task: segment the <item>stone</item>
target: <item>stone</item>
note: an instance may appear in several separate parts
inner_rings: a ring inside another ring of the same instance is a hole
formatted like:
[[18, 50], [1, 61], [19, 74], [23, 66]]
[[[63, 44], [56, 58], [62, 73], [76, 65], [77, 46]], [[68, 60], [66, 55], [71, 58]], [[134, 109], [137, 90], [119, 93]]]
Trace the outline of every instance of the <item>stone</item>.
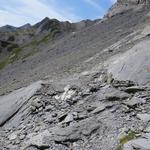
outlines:
[[45, 107], [45, 111], [47, 111], [47, 112], [52, 110], [53, 108], [53, 106], [51, 105], [49, 105]]
[[129, 98], [130, 95], [122, 91], [120, 91], [116, 89], [111, 89], [107, 91], [106, 91], [105, 95], [105, 99], [110, 100], [108, 101], [112, 101], [123, 100]]
[[113, 80], [113, 75], [110, 73], [108, 73], [107, 78], [107, 83], [110, 84], [112, 83], [114, 79]]
[[62, 101], [66, 101], [67, 99], [71, 99], [72, 97], [76, 95], [76, 90], [75, 89], [71, 89], [71, 85], [70, 87], [69, 85], [64, 88], [64, 93], [59, 97]]
[[42, 149], [43, 150], [49, 148], [50, 146], [45, 140], [45, 138], [50, 138], [51, 137], [51, 133], [47, 130], [46, 130], [42, 132], [37, 135], [33, 134], [33, 133], [29, 135], [28, 136], [29, 139], [26, 141], [25, 141], [24, 145], [25, 143], [25, 147], [28, 147], [33, 145], [37, 147], [38, 149]]
[[150, 114], [137, 114], [137, 118], [143, 121], [144, 122], [149, 122], [150, 120]]
[[[150, 42], [148, 39], [137, 43], [130, 49], [124, 53], [115, 57], [114, 57], [110, 60], [108, 60], [108, 72], [110, 72], [112, 73], [114, 78], [118, 80], [129, 80], [137, 83], [140, 85], [147, 85], [145, 84], [149, 83], [149, 68], [150, 60], [148, 59], [146, 59], [150, 57], [150, 51], [146, 50], [149, 48]], [[141, 50], [142, 48], [142, 52]]]
[[132, 107], [132, 108], [136, 106], [137, 105], [142, 104], [146, 102], [145, 100], [137, 97], [133, 97], [133, 98], [128, 100], [122, 103], [124, 104], [128, 106], [128, 107]]
[[143, 150], [150, 150], [150, 139], [142, 138], [137, 138], [139, 139], [132, 140], [127, 143], [124, 145], [123, 150], [132, 150], [136, 149]]
[[87, 111], [90, 112], [94, 110], [95, 108], [96, 110], [96, 106], [88, 105], [86, 108]]
[[26, 136], [24, 135], [20, 135], [19, 138], [20, 140], [24, 140]]
[[36, 82], [27, 87], [23, 88], [22, 88], [11, 93], [5, 96], [0, 96], [0, 126], [1, 126], [11, 118], [14, 114], [18, 112], [18, 110], [22, 107], [24, 103], [28, 101], [36, 92], [38, 90], [42, 87], [41, 86], [42, 81], [37, 81], [39, 82]]
[[32, 106], [37, 108], [37, 109], [41, 107], [42, 107], [42, 105], [41, 100], [37, 97], [35, 98], [34, 98], [31, 104]]
[[79, 113], [76, 119], [79, 120], [81, 120], [89, 117], [88, 116], [86, 113]]
[[16, 139], [17, 138], [17, 134], [15, 133], [13, 133], [7, 137], [9, 138], [7, 139], [11, 140], [11, 141]]
[[124, 91], [128, 93], [135, 93], [140, 91], [144, 91], [146, 90], [142, 87], [138, 86], [134, 86], [130, 87], [125, 88], [125, 90]]
[[73, 121], [74, 119], [73, 115], [72, 114], [68, 114], [63, 122], [64, 123], [69, 123]]
[[79, 122], [71, 124], [69, 124], [71, 125], [64, 128], [59, 127], [55, 127], [51, 129], [51, 130], [53, 134], [53, 140], [57, 142], [71, 142], [79, 140], [83, 138], [83, 136], [88, 136], [92, 134], [92, 132], [100, 128], [100, 122], [93, 117], [94, 118], [88, 118]]
[[101, 112], [105, 110], [106, 106], [104, 104], [100, 104], [100, 106], [99, 106], [94, 110], [90, 113], [96, 114]]
[[34, 130], [34, 132], [38, 132], [40, 129], [40, 127], [38, 125]]

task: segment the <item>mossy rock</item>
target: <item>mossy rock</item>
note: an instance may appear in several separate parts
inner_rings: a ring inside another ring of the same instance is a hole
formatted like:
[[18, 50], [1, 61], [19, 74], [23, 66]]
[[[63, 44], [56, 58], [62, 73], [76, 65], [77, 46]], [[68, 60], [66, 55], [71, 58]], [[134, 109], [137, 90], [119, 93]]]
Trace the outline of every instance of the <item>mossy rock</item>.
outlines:
[[139, 137], [139, 134], [137, 132], [133, 131], [129, 131], [128, 134], [125, 135], [121, 137], [119, 141], [119, 145], [117, 146], [116, 150], [123, 150], [123, 148], [124, 144], [125, 144], [130, 141]]

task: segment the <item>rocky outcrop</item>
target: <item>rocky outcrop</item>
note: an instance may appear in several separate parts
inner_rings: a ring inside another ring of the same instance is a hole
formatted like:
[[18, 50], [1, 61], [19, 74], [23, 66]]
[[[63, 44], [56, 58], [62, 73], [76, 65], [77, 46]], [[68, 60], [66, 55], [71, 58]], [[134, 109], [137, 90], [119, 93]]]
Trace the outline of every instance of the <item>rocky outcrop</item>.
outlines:
[[149, 59], [147, 59], [150, 55], [150, 51], [147, 50], [149, 46], [149, 40], [144, 40], [146, 41], [143, 41], [134, 46], [134, 47], [122, 55], [118, 56], [110, 62], [110, 64], [108, 68], [109, 72], [111, 72], [115, 78], [123, 80], [131, 80], [137, 82], [141, 84], [148, 84], [149, 82], [149, 63], [150, 65]]
[[[123, 130], [127, 134], [129, 130], [133, 130], [141, 132], [141, 128], [145, 129], [145, 123], [148, 124], [150, 117], [146, 112], [149, 107], [148, 100], [149, 102], [149, 95], [150, 89], [136, 85], [138, 87], [135, 91], [135, 84], [130, 81], [120, 81], [113, 79], [111, 83], [109, 83], [105, 80], [96, 80], [103, 74], [99, 71], [98, 73], [90, 74], [90, 78], [83, 77], [89, 79], [81, 83], [79, 87], [76, 83], [76, 79], [72, 81], [72, 85], [66, 85], [67, 81], [62, 81], [58, 83], [54, 83], [42, 82], [41, 86], [41, 81], [33, 84], [25, 88], [20, 89], [0, 98], [0, 119], [1, 123], [0, 136], [0, 145], [2, 149], [9, 149], [15, 148], [16, 150], [33, 149], [61, 149], [63, 150], [71, 148], [77, 150], [82, 147], [88, 150], [95, 149], [116, 149], [118, 137], [122, 134]], [[132, 140], [122, 146], [125, 150], [133, 145], [137, 144], [137, 148], [146, 147], [141, 141], [145, 141], [148, 145], [149, 139], [144, 139], [141, 137], [132, 141]], [[129, 91], [126, 89], [130, 89], [130, 93], [122, 92], [125, 91]], [[105, 74], [108, 79], [110, 77], [106, 74]], [[141, 91], [137, 89], [146, 89]]]
[[140, 8], [145, 5], [149, 5], [150, 3], [150, 1], [148, 0], [118, 0], [110, 9], [107, 14], [107, 17], [111, 17], [117, 14], [122, 13], [130, 9], [135, 9]]
[[35, 93], [35, 92], [41, 88], [41, 82], [37, 82], [30, 86], [29, 87], [20, 89], [13, 92], [9, 95], [5, 96], [1, 96], [0, 99], [0, 126], [2, 126], [14, 116], [20, 109], [24, 104], [28, 102], [29, 98], [31, 98]]

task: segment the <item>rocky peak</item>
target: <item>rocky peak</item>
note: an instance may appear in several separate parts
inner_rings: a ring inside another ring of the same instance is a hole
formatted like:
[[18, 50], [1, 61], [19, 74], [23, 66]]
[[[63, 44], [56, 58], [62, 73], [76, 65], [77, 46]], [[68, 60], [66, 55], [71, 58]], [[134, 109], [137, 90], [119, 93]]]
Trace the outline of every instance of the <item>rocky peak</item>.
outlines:
[[130, 9], [134, 9], [138, 7], [144, 6], [145, 5], [150, 4], [150, 0], [117, 0], [117, 2], [112, 6], [108, 12], [107, 17], [111, 17], [115, 15]]
[[118, 0], [117, 3], [122, 4], [131, 4], [129, 5], [133, 4], [137, 5], [138, 4], [143, 4], [150, 3], [150, 0]]

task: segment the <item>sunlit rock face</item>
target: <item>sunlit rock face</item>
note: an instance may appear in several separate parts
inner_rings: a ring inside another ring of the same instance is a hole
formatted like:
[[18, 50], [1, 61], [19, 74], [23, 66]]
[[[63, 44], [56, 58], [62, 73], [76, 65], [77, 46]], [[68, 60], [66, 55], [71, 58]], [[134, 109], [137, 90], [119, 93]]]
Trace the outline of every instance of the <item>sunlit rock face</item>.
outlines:
[[150, 4], [150, 0], [118, 0], [110, 9], [108, 12], [107, 17], [111, 17], [115, 15], [126, 11], [126, 10], [138, 8], [143, 7], [145, 5], [146, 5]]
[[123, 4], [141, 4], [150, 3], [150, 0], [119, 0], [116, 2]]

